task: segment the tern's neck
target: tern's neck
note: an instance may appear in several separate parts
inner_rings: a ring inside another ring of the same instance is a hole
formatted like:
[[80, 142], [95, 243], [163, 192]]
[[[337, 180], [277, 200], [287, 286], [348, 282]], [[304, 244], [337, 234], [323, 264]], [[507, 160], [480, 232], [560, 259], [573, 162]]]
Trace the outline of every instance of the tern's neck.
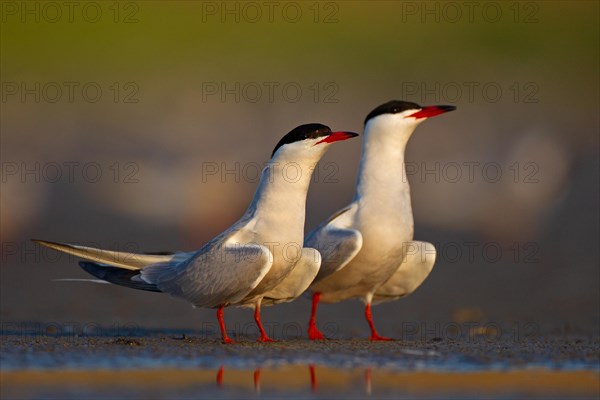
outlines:
[[247, 212], [266, 224], [273, 226], [277, 225], [304, 229], [306, 198], [313, 171], [317, 162], [322, 154], [317, 152], [301, 157], [296, 154], [288, 154], [284, 152], [271, 159], [263, 170], [257, 190]]
[[395, 129], [385, 124], [368, 124], [363, 135], [363, 148], [360, 162], [355, 199], [362, 203], [370, 205], [384, 212], [395, 210], [404, 214], [408, 211], [412, 214], [410, 204], [410, 189], [406, 174], [405, 163], [405, 149], [414, 127], [402, 127]]

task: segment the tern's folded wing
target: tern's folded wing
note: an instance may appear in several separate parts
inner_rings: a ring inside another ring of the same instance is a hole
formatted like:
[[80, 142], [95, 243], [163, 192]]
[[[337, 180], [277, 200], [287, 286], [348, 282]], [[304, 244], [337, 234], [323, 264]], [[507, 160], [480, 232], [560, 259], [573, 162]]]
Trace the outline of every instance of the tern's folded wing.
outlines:
[[360, 250], [362, 246], [362, 236], [359, 231], [345, 226], [344, 220], [352, 210], [352, 205], [336, 214], [323, 224], [307, 235], [304, 246], [317, 249], [321, 254], [322, 260], [319, 272], [314, 281], [318, 281], [345, 267], [356, 255]]
[[436, 259], [436, 250], [432, 243], [413, 241], [407, 249], [407, 253], [402, 263], [394, 275], [387, 280], [384, 284], [377, 289], [373, 298], [373, 304], [395, 300], [408, 295], [415, 291], [425, 280], [432, 270]]
[[318, 273], [321, 262], [321, 254], [315, 249], [306, 247], [302, 249], [302, 255], [292, 270], [279, 285], [266, 293], [262, 301], [262, 305], [268, 305], [289, 302], [300, 296], [305, 291], [306, 291]]
[[225, 304], [233, 304], [239, 301], [259, 284], [271, 267], [273, 260], [272, 254], [267, 247], [256, 244], [246, 244], [231, 243], [222, 245], [209, 246], [190, 259], [176, 265], [168, 264], [160, 264], [147, 267], [141, 271], [141, 277], [145, 282], [156, 285], [161, 291], [186, 300], [197, 306], [208, 307], [217, 307]]

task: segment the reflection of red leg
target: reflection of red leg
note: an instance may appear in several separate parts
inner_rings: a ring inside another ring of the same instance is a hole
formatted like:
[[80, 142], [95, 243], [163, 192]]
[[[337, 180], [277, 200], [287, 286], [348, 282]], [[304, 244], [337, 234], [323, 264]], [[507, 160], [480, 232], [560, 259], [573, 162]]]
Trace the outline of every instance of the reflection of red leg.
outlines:
[[216, 382], [218, 387], [222, 387], [223, 377], [223, 373], [224, 369], [222, 365], [218, 370], [216, 378]]
[[309, 366], [311, 385], [311, 390], [313, 393], [317, 391], [317, 382], [316, 377], [315, 368], [313, 364], [310, 364]]
[[261, 372], [260, 368], [257, 368], [254, 372], [254, 388], [257, 393], [260, 392], [260, 372]]
[[365, 371], [365, 377], [366, 393], [369, 395], [371, 395], [372, 388], [371, 384], [372, 380], [371, 375], [371, 368], [367, 368]]
[[222, 305], [218, 308], [217, 312], [217, 316], [222, 336], [222, 340], [224, 344], [228, 344], [235, 343], [232, 339], [229, 338], [227, 334], [223, 317], [223, 311], [224, 305]]
[[258, 342], [274, 342], [276, 341], [270, 338], [269, 338], [264, 329], [261, 322], [260, 315], [260, 304], [259, 304], [255, 306], [254, 318], [257, 325], [260, 331], [261, 336], [258, 340]]
[[392, 340], [392, 339], [385, 337], [380, 336], [377, 332], [372, 319], [371, 304], [367, 303], [365, 310], [365, 316], [369, 324], [371, 331], [371, 333], [370, 340], [375, 341], [388, 341]]
[[312, 309], [311, 316], [309, 321], [308, 334], [310, 340], [324, 340], [325, 338], [323, 334], [319, 330], [316, 325], [316, 316], [317, 306], [319, 302], [321, 294], [317, 292], [313, 294], [312, 303]]

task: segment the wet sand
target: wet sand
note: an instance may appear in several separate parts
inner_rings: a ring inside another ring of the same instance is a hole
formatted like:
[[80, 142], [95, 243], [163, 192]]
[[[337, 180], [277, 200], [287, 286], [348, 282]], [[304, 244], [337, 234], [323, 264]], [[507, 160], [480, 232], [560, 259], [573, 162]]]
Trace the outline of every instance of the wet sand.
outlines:
[[547, 336], [516, 341], [492, 340], [484, 337], [458, 340], [399, 341], [371, 343], [365, 340], [335, 340], [312, 342], [302, 339], [263, 344], [252, 342], [250, 337], [234, 345], [223, 345], [217, 340], [205, 339], [192, 333], [158, 333], [149, 331], [133, 336], [79, 336], [27, 335], [8, 332], [2, 335], [0, 381], [2, 399], [19, 398], [255, 398], [258, 391], [262, 397], [352, 398], [447, 397], [502, 398], [528, 397], [555, 398], [598, 398], [600, 394], [600, 340], [596, 338]]

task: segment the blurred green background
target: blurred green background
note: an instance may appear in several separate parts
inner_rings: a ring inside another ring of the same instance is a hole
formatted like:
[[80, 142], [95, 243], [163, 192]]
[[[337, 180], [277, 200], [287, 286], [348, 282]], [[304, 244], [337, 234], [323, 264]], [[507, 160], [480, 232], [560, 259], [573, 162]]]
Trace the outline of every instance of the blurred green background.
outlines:
[[[153, 328], [199, 329], [214, 322], [213, 310], [194, 309], [176, 299], [112, 286], [51, 281], [59, 277], [86, 278], [74, 259], [35, 247], [30, 237], [133, 251], [189, 250], [197, 248], [242, 215], [256, 187], [255, 166], [264, 164], [279, 138], [298, 124], [318, 121], [334, 128], [361, 131], [364, 117], [375, 106], [395, 98], [426, 104], [455, 104], [459, 110], [423, 124], [410, 141], [407, 158], [410, 164], [416, 239], [434, 242], [439, 254], [435, 269], [420, 289], [407, 299], [377, 307], [374, 316], [384, 335], [404, 336], [408, 322], [432, 333], [438, 324], [473, 322], [543, 332], [598, 334], [600, 320], [599, 219], [598, 211], [599, 3], [595, 1], [491, 2], [360, 2], [87, 2], [58, 3], [2, 1], [0, 72], [2, 84], [1, 121], [1, 319], [4, 327], [31, 320], [56, 323], [129, 324]], [[309, 230], [352, 198], [361, 144], [357, 139], [333, 147], [322, 161], [308, 198], [306, 226]], [[321, 307], [318, 318], [335, 336], [367, 335], [361, 307], [356, 301]], [[279, 337], [284, 323], [305, 327], [310, 303], [301, 299], [264, 310], [264, 319]], [[231, 328], [252, 322], [249, 311], [231, 310], [225, 314]]]

